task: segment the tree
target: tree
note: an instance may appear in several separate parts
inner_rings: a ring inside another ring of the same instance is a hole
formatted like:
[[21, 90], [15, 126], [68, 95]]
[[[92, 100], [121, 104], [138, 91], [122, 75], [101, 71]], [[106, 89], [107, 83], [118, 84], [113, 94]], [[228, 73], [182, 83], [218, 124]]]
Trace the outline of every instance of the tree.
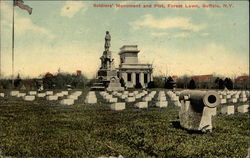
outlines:
[[215, 84], [215, 88], [218, 89], [219, 89], [219, 81], [220, 79], [221, 78], [217, 77], [214, 82]]
[[14, 87], [16, 88], [20, 86], [22, 79], [21, 81], [20, 75], [19, 73], [17, 77], [14, 81]]
[[148, 87], [146, 88], [155, 88], [155, 84], [154, 81], [150, 81], [148, 84]]
[[192, 79], [191, 79], [188, 86], [189, 89], [195, 89], [196, 88], [196, 84], [194, 80]]
[[176, 83], [170, 75], [165, 82], [164, 88], [165, 87], [167, 89], [172, 89], [176, 87]]
[[224, 86], [228, 89], [232, 90], [233, 88], [233, 83], [231, 79], [229, 78], [225, 78], [224, 82]]
[[225, 88], [224, 83], [225, 82], [221, 79], [219, 79], [218, 85], [220, 86], [217, 88], [221, 89], [224, 89]]

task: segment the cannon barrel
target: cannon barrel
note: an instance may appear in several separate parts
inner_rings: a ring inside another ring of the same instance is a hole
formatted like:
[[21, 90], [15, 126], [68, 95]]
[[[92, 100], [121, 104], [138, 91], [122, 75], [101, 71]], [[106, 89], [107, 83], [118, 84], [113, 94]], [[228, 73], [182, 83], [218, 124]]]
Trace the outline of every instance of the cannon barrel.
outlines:
[[186, 100], [186, 99], [190, 100], [190, 103], [195, 106], [206, 106], [212, 108], [213, 108], [220, 104], [220, 99], [219, 94], [215, 91], [210, 91], [192, 90], [184, 90], [186, 91], [182, 91], [179, 97], [179, 100]]

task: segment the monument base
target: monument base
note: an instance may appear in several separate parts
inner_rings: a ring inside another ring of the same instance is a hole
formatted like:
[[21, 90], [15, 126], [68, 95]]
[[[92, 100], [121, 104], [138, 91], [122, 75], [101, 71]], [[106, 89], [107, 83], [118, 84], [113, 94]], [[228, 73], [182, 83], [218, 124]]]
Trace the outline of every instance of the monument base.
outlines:
[[109, 91], [124, 91], [124, 87], [121, 87], [121, 85], [118, 77], [112, 77], [110, 80], [110, 82], [106, 90]]

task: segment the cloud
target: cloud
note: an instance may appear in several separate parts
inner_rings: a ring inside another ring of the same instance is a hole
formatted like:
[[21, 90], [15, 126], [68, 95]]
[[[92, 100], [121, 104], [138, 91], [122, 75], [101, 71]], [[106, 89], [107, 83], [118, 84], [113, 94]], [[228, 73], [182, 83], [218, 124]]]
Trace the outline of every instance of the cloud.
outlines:
[[172, 37], [179, 38], [186, 38], [191, 35], [190, 34], [190, 33], [185, 32], [181, 32], [181, 33], [176, 34]]
[[[28, 15], [24, 17], [20, 16], [16, 10], [15, 13], [15, 35], [22, 35], [29, 31], [31, 31], [39, 34], [44, 35], [49, 38], [52, 39], [54, 38], [54, 35], [48, 30], [44, 28], [33, 23], [31, 19], [29, 17], [33, 15]], [[12, 28], [12, 10], [10, 6], [3, 2], [1, 2], [2, 4], [2, 10], [3, 14], [2, 21], [3, 26], [7, 27], [8, 28]]]
[[[62, 7], [61, 12], [61, 16], [65, 16], [69, 18], [75, 17], [73, 16], [80, 11], [84, 6], [85, 5], [81, 2], [79, 1], [68, 1], [64, 3], [66, 4]], [[85, 9], [84, 11], [86, 10], [86, 6], [84, 9]]]
[[163, 75], [167, 73], [171, 75], [185, 75], [183, 74], [193, 75], [212, 74], [214, 73], [227, 76], [235, 75], [240, 75], [248, 72], [249, 66], [248, 67], [249, 61], [248, 62], [249, 56], [247, 53], [243, 56], [238, 55], [235, 51], [223, 45], [215, 43], [206, 43], [208, 44], [189, 50], [179, 50], [168, 48], [155, 47], [153, 48], [149, 47], [144, 47], [139, 55], [143, 61], [149, 61], [149, 62], [153, 61], [154, 71], [154, 75]]
[[170, 35], [166, 32], [152, 32], [151, 35], [157, 37], [165, 36]]
[[175, 28], [187, 31], [193, 31], [195, 32], [200, 31], [200, 30], [205, 28], [206, 26], [205, 24], [201, 24], [197, 25], [193, 24], [190, 22], [190, 18], [182, 17], [174, 17], [172, 18], [168, 17], [160, 19], [156, 19], [156, 18], [149, 14], [147, 14], [142, 17], [142, 18], [135, 21], [129, 24], [135, 29], [138, 29], [142, 27], [146, 27], [155, 29], [164, 30]]

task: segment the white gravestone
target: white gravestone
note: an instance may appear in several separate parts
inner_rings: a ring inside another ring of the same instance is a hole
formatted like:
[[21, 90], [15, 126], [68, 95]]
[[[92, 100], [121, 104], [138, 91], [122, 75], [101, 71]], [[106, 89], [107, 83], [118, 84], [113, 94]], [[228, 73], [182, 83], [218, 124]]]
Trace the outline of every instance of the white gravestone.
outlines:
[[65, 105], [73, 105], [74, 103], [74, 99], [64, 99], [60, 101], [60, 104]]
[[136, 107], [141, 108], [148, 108], [148, 102], [139, 102], [135, 104]]
[[85, 103], [90, 104], [96, 104], [97, 103], [97, 99], [94, 91], [90, 91], [87, 95], [85, 99]]
[[4, 93], [0, 93], [0, 97], [4, 97], [6, 95]]
[[111, 106], [110, 106], [112, 110], [116, 110], [117, 111], [126, 109], [125, 108], [125, 102], [119, 102], [111, 104]]
[[48, 95], [53, 95], [53, 91], [46, 91], [45, 94]]
[[46, 97], [46, 100], [53, 101], [58, 100], [58, 96], [56, 95], [50, 95]]
[[230, 106], [225, 106], [221, 108], [221, 113], [224, 114], [231, 115], [229, 114], [234, 114], [234, 105], [228, 105]]
[[249, 110], [249, 105], [247, 104], [243, 104], [245, 105], [241, 105], [237, 107], [238, 112], [241, 113], [247, 113]]
[[17, 96], [19, 93], [19, 91], [11, 91], [10, 94], [10, 96]]
[[38, 93], [35, 91], [29, 91], [28, 94], [31, 95], [36, 95]]
[[34, 101], [35, 100], [35, 96], [31, 95], [33, 96], [25, 96], [22, 98], [26, 101]]
[[42, 98], [46, 96], [46, 94], [44, 93], [38, 93], [37, 96], [38, 97]]
[[157, 101], [156, 106], [162, 108], [163, 107], [167, 107], [168, 106], [168, 102], [166, 101], [161, 101], [159, 102], [158, 103]]
[[135, 97], [128, 97], [124, 100], [126, 100], [126, 102], [135, 102]]

